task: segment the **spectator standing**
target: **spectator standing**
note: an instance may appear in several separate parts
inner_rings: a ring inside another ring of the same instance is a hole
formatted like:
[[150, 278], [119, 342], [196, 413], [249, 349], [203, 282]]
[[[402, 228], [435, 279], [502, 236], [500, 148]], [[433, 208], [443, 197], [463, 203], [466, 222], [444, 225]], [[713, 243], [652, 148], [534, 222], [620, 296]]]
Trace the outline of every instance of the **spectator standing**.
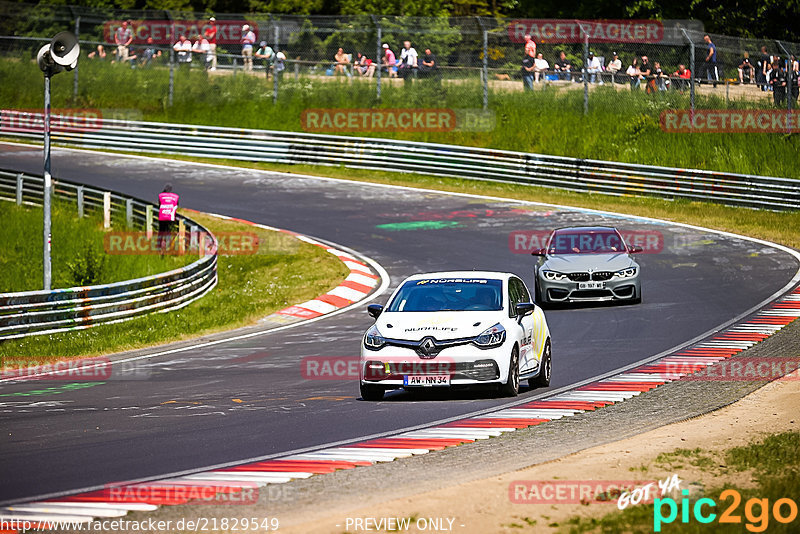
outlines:
[[214, 71], [217, 69], [217, 26], [215, 17], [211, 17], [209, 20], [209, 24], [204, 31], [204, 36], [207, 40], [210, 46], [211, 66], [209, 70]]
[[769, 78], [769, 83], [772, 87], [774, 103], [777, 107], [783, 107], [787, 92], [787, 78], [786, 73], [779, 61], [775, 60], [772, 65]]
[[559, 59], [555, 61], [554, 66], [554, 70], [558, 75], [559, 79], [570, 81], [572, 74], [572, 65], [566, 57], [565, 51], [561, 51], [559, 55]]
[[719, 79], [717, 65], [717, 51], [716, 46], [712, 41], [709, 35], [705, 34], [704, 39], [708, 48], [708, 52], [705, 61], [706, 75], [708, 80], [716, 82]]
[[398, 75], [402, 78], [406, 84], [410, 83], [411, 78], [415, 76], [418, 68], [418, 53], [411, 45], [411, 41], [405, 40], [403, 46], [401, 53]]
[[263, 60], [266, 72], [266, 76], [269, 77], [269, 71], [275, 59], [275, 54], [273, 49], [268, 45], [266, 41], [261, 41], [259, 47], [254, 54], [254, 58]]
[[177, 54], [177, 58], [178, 64], [184, 68], [188, 68], [190, 66], [192, 59], [192, 45], [185, 35], [180, 35], [179, 41], [174, 44], [173, 48]]
[[738, 67], [739, 81], [740, 84], [744, 84], [746, 78], [747, 82], [745, 83], [754, 83], [755, 81], [754, 77], [755, 69], [751, 62], [749, 56], [749, 54], [746, 50], [743, 54], [743, 57]]
[[588, 55], [588, 62], [586, 71], [590, 77], [590, 83], [595, 83], [599, 78], [599, 85], [604, 83], [601, 76], [602, 70], [602, 66], [600, 61], [591, 50]]
[[611, 73], [611, 82], [619, 82], [618, 74], [622, 67], [622, 63], [617, 53], [613, 51], [613, 57], [612, 61], [608, 64], [606, 68], [607, 72]]
[[529, 57], [526, 53], [523, 57], [521, 68], [521, 72], [523, 81], [523, 90], [533, 90], [534, 76], [535, 62], [535, 58]]
[[195, 37], [195, 42], [192, 48], [192, 52], [197, 55], [206, 70], [208, 70], [211, 66], [212, 58], [211, 53], [210, 44], [206, 38], [198, 34]]
[[425, 48], [425, 53], [421, 59], [421, 64], [419, 67], [419, 72], [421, 77], [435, 77], [438, 73], [438, 64], [435, 56], [434, 56], [429, 48]]
[[248, 24], [242, 25], [242, 38], [241, 38], [243, 62], [245, 71], [253, 71], [253, 63], [252, 59], [253, 53], [253, 46], [256, 40], [256, 36]]
[[772, 61], [773, 58], [768, 54], [766, 46], [761, 46], [761, 54], [757, 64], [757, 73], [756, 71], [757, 82], [762, 91], [766, 91], [768, 86], [767, 81], [767, 74], [771, 67]]
[[536, 44], [529, 33], [524, 36], [524, 51], [522, 65], [521, 69], [524, 89], [533, 90], [535, 61], [536, 57]]
[[534, 67], [533, 71], [534, 75], [534, 82], [538, 83], [543, 76], [548, 71], [550, 67], [548, 62], [543, 58], [543, 53], [538, 53], [536, 58], [534, 61]]
[[529, 33], [524, 36], [525, 45], [524, 54], [534, 59], [537, 57], [537, 48], [536, 44]]
[[163, 190], [158, 196], [159, 208], [158, 219], [159, 223], [158, 234], [159, 247], [163, 256], [174, 229], [179, 201], [179, 195], [172, 191], [172, 185], [168, 183]]
[[129, 60], [129, 47], [133, 39], [133, 34], [131, 28], [129, 27], [130, 21], [123, 21], [120, 27], [115, 31], [115, 43], [117, 47], [117, 61], [124, 62]]
[[656, 86], [659, 91], [666, 91], [669, 87], [669, 78], [663, 70], [659, 61], [654, 62], [652, 74], [653, 74]]
[[382, 46], [384, 52], [382, 64], [386, 66], [387, 72], [390, 78], [397, 77], [397, 72], [395, 68], [396, 60], [395, 55], [386, 42]]
[[351, 74], [349, 70], [350, 56], [343, 51], [343, 48], [339, 48], [337, 52], [334, 57], [335, 61], [335, 73], [341, 73], [346, 74], [349, 78]]
[[146, 67], [153, 60], [161, 57], [162, 51], [154, 46], [154, 42], [152, 37], [148, 37], [146, 42], [146, 46], [142, 52], [140, 62], [142, 67]]

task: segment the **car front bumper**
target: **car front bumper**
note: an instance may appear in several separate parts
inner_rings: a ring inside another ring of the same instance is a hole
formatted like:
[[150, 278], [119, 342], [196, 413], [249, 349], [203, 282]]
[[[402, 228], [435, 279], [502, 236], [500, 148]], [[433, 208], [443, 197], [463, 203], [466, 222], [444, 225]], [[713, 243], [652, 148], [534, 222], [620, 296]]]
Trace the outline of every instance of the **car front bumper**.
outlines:
[[635, 277], [623, 279], [615, 279], [599, 282], [590, 282], [596, 284], [601, 284], [600, 288], [581, 288], [581, 283], [569, 280], [545, 280], [540, 274], [537, 281], [539, 285], [541, 296], [548, 302], [576, 302], [587, 301], [594, 302], [618, 300], [633, 300], [641, 295], [640, 283], [638, 273]]

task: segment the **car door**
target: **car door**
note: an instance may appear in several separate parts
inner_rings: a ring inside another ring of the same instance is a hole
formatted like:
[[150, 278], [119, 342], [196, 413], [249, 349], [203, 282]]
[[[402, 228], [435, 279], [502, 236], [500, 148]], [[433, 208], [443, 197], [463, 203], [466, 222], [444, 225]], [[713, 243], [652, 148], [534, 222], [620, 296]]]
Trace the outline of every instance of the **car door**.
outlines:
[[[532, 343], [535, 324], [534, 314], [529, 314], [517, 321], [521, 330], [520, 338], [520, 372], [524, 373], [532, 369], [537, 361], [537, 354], [533, 347]], [[509, 279], [509, 286], [511, 310], [513, 311], [518, 303], [531, 302], [531, 297], [524, 283], [519, 278], [513, 277]]]

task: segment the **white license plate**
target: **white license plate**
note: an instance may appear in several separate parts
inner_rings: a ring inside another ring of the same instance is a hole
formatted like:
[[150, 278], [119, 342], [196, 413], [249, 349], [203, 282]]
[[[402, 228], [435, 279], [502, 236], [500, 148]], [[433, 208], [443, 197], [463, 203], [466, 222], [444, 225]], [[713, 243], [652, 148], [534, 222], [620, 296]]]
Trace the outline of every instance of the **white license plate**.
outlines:
[[450, 375], [405, 375], [403, 379], [404, 386], [421, 386], [425, 387], [442, 386], [450, 386]]
[[602, 282], [579, 282], [578, 285], [578, 289], [603, 289], [604, 287], [604, 283]]

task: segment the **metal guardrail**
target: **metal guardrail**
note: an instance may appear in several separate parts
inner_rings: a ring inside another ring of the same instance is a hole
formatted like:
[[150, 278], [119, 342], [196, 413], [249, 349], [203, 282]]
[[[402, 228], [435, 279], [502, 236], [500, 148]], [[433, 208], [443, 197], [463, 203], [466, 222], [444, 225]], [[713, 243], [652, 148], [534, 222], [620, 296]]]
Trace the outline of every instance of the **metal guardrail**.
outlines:
[[[217, 254], [205, 254], [205, 250], [216, 250], [216, 240], [208, 230], [190, 219], [179, 215], [179, 220], [190, 229], [189, 235], [194, 242], [203, 234], [211, 246], [202, 248], [204, 255], [187, 266], [151, 276], [109, 284], [42, 291], [31, 291], [0, 294], [0, 341], [9, 339], [88, 328], [100, 324], [116, 323], [153, 312], [166, 312], [180, 308], [201, 297], [217, 284]], [[68, 181], [53, 178], [54, 198], [76, 203], [78, 214], [104, 209], [105, 197], [110, 197], [111, 221], [129, 228], [154, 228], [152, 213], [158, 208], [147, 202], [117, 193], [110, 193]], [[41, 205], [44, 183], [42, 177], [22, 173], [0, 170], [0, 199], [15, 201], [19, 204]]]
[[[281, 163], [341, 166], [385, 171], [412, 172], [451, 177], [516, 183], [614, 195], [653, 196], [672, 199], [680, 198], [775, 210], [800, 210], [800, 181], [792, 179], [611, 162], [508, 151], [387, 139], [292, 132], [102, 119], [85, 127], [53, 127], [52, 140], [60, 144], [91, 148]], [[38, 138], [42, 128], [31, 128], [32, 118], [41, 122], [41, 116], [0, 109], [0, 135], [27, 138]]]

